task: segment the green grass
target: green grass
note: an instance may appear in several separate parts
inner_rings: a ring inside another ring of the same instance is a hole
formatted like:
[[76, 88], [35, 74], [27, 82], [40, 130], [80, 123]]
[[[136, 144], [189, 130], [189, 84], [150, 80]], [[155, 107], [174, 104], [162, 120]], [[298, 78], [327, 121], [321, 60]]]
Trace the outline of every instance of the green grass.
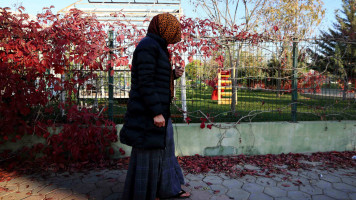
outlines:
[[[291, 94], [283, 94], [279, 97], [273, 92], [260, 91], [242, 90], [238, 90], [238, 102], [236, 106], [236, 112], [231, 112], [230, 105], [219, 105], [217, 101], [211, 100], [212, 88], [207, 89], [191, 88], [187, 90], [187, 108], [192, 122], [200, 122], [200, 118], [202, 115], [197, 111], [199, 110], [212, 117], [215, 122], [235, 122], [252, 111], [263, 112], [251, 118], [243, 118], [242, 122], [251, 121], [255, 122], [276, 121], [292, 121], [291, 106]], [[331, 97], [316, 98], [304, 97], [303, 94], [298, 94], [297, 115], [297, 121], [334, 120], [356, 120], [356, 107], [355, 100], [343, 100], [339, 98]], [[171, 109], [173, 117], [176, 122], [183, 122], [182, 113], [175, 107], [177, 106], [181, 109], [180, 92], [179, 90], [175, 93], [178, 98], [175, 102], [176, 106], [172, 105]], [[118, 123], [122, 123], [122, 116], [126, 111], [125, 104], [119, 104], [115, 102], [114, 109], [115, 121]]]

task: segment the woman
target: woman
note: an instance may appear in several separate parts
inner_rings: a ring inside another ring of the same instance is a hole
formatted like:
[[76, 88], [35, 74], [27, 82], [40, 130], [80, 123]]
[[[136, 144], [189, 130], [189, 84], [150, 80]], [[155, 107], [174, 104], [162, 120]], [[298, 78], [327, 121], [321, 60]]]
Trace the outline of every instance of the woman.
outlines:
[[120, 132], [120, 141], [132, 147], [131, 157], [124, 188], [123, 199], [128, 200], [152, 200], [156, 198], [188, 198], [190, 194], [185, 192], [181, 187], [184, 183], [183, 175], [174, 153], [173, 127], [170, 118], [170, 103], [172, 99], [174, 87], [173, 83], [174, 79], [179, 77], [183, 74], [183, 69], [177, 69], [173, 70], [169, 61], [168, 44], [173, 44], [181, 41], [181, 27], [179, 21], [171, 14], [165, 13], [153, 17], [148, 28], [146, 37], [142, 39], [136, 48], [133, 55], [131, 74], [131, 87], [130, 96], [124, 121], [124, 125]]

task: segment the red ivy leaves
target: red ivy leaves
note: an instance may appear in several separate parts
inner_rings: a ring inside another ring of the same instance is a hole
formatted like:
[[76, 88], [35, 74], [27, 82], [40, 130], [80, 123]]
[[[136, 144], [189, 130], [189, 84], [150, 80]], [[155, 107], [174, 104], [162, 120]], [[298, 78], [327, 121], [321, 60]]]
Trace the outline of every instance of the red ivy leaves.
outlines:
[[189, 123], [191, 122], [191, 118], [190, 117], [186, 117], [185, 119], [186, 123], [190, 124]]
[[208, 120], [205, 118], [199, 118], [201, 119], [201, 123], [200, 128], [203, 129], [205, 128], [205, 122]]
[[206, 128], [211, 129], [213, 125], [213, 124], [210, 124], [206, 126], [208, 127]]
[[118, 140], [115, 126], [112, 122], [105, 120], [102, 116], [98, 116], [97, 113], [92, 113], [88, 110], [84, 108], [80, 110], [74, 105], [68, 112], [68, 120], [72, 123], [63, 125], [63, 128], [60, 133], [51, 135], [47, 140], [49, 141], [50, 145], [46, 147], [45, 152], [48, 159], [58, 163], [71, 161], [72, 162], [94, 161], [96, 162], [108, 158], [107, 155], [115, 153], [111, 147], [110, 148], [112, 142], [116, 142]]
[[119, 152], [122, 154], [120, 155], [125, 155], [126, 152], [121, 148], [120, 147]]

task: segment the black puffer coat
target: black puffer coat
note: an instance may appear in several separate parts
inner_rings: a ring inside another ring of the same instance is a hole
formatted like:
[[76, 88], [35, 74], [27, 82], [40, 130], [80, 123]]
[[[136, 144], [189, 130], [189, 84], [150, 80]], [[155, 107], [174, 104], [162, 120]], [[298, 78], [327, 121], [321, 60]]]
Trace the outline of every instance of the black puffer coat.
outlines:
[[165, 40], [159, 36], [151, 33], [148, 33], [146, 37], [142, 39], [136, 48], [133, 55], [131, 74], [131, 89], [123, 126], [120, 132], [120, 141], [123, 143], [136, 148], [155, 149], [165, 148], [166, 127], [158, 127], [154, 125], [153, 118], [161, 113], [167, 121], [170, 116], [170, 101], [171, 103], [170, 80], [171, 66], [167, 52], [167, 44]]

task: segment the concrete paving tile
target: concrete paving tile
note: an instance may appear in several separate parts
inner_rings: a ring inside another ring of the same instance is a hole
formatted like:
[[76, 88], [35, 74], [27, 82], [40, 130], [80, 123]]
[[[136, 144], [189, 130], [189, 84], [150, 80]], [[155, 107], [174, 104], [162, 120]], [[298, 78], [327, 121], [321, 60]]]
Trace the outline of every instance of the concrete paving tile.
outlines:
[[14, 193], [9, 193], [9, 194], [2, 197], [5, 200], [20, 200], [28, 197], [32, 195], [31, 194], [27, 192], [12, 192]]
[[64, 200], [88, 200], [87, 196], [84, 194], [76, 194], [74, 193], [69, 196], [63, 199]]
[[289, 191], [297, 191], [299, 190], [299, 186], [294, 185], [293, 183], [288, 181], [283, 181], [285, 182], [279, 182], [277, 183], [277, 187], [278, 187], [284, 190]]
[[219, 194], [227, 194], [225, 193], [229, 190], [227, 188], [222, 185], [218, 184], [219, 185], [210, 185], [210, 189], [212, 189], [208, 191], [212, 194], [218, 195]]
[[85, 183], [95, 183], [99, 181], [101, 179], [97, 176], [92, 174], [85, 176], [82, 178], [82, 182]]
[[94, 183], [79, 183], [81, 184], [73, 185], [74, 186], [70, 189], [72, 189], [73, 193], [81, 194], [85, 194], [89, 193], [89, 192], [94, 190], [96, 187]]
[[212, 176], [207, 176], [202, 180], [206, 183], [219, 184], [221, 184], [222, 183], [223, 179], [218, 176], [214, 175], [210, 175]]
[[230, 200], [230, 198], [228, 196], [224, 195], [216, 195], [218, 196], [213, 196], [209, 199], [212, 200]]
[[299, 176], [299, 172], [297, 171], [295, 171], [287, 170], [288, 173], [294, 176]]
[[276, 198], [279, 197], [287, 196], [287, 191], [281, 189], [277, 187], [266, 186], [264, 190], [264, 194], [265, 193], [271, 196], [272, 197]]
[[313, 195], [312, 198], [312, 200], [337, 200], [333, 198], [325, 195]]
[[223, 185], [229, 188], [241, 188], [243, 184], [244, 183], [235, 179], [227, 179], [229, 180], [225, 180], [222, 182], [222, 186]]
[[103, 180], [100, 180], [94, 184], [96, 185], [96, 186], [100, 188], [110, 188], [114, 186], [118, 183], [115, 179], [107, 179]]
[[346, 174], [351, 173], [355, 173], [356, 171], [356, 170], [351, 168], [346, 168], [348, 169], [339, 169], [338, 171], [344, 172]]
[[19, 185], [18, 190], [20, 191], [24, 191], [33, 190], [39, 187], [43, 187], [47, 185], [46, 183], [38, 182], [32, 181], [34, 182], [28, 182], [25, 184], [23, 184]]
[[190, 187], [194, 188], [195, 189], [204, 188], [209, 186], [204, 182], [200, 181], [190, 181], [189, 183]]
[[223, 180], [227, 180], [231, 179], [231, 178], [223, 173], [219, 173], [218, 176], [222, 178]]
[[17, 192], [18, 190], [18, 186], [12, 185], [4, 187], [0, 187], [0, 198], [14, 192]]
[[319, 173], [311, 171], [302, 171], [304, 172], [300, 172], [299, 175], [300, 176], [304, 177], [308, 179], [314, 179], [318, 180], [319, 178]]
[[257, 171], [261, 169], [260, 167], [248, 164], [243, 166], [244, 168], [245, 169], [252, 170], [256, 170]]
[[313, 199], [311, 197], [311, 195], [305, 193], [300, 191], [288, 191], [288, 196], [290, 199], [297, 200], [309, 200]]
[[116, 200], [121, 199], [121, 194], [123, 193], [112, 193], [112, 194], [105, 198], [104, 200]]
[[60, 200], [70, 196], [71, 194], [72, 196], [72, 191], [68, 189], [57, 189], [53, 191], [45, 195], [45, 196], [47, 199]]
[[291, 181], [295, 183], [300, 183], [300, 185], [310, 185], [310, 179], [308, 179], [304, 177], [298, 176], [299, 177], [294, 177]]
[[56, 185], [46, 185], [45, 187], [41, 187], [37, 188], [34, 190], [33, 189], [33, 194], [40, 194], [45, 195], [53, 191], [54, 190], [58, 189], [60, 188]]
[[341, 178], [342, 182], [343, 182], [352, 186], [356, 187], [356, 177], [343, 177]]
[[264, 189], [264, 187], [255, 183], [245, 183], [242, 187], [242, 189], [251, 193], [262, 193]]
[[191, 192], [192, 190], [192, 188], [190, 187], [184, 186], [186, 185], [182, 185], [181, 188], [182, 189], [187, 192]]
[[343, 183], [333, 183], [332, 185], [335, 189], [346, 192], [356, 192], [356, 187], [354, 187], [350, 185]]
[[322, 180], [321, 180], [319, 181], [318, 181], [312, 184], [312, 185], [322, 189], [332, 189], [332, 184], [326, 181]]
[[182, 178], [184, 178], [184, 182], [185, 184], [189, 182], [190, 180], [184, 177]]
[[117, 179], [120, 183], [124, 183], [126, 178], [126, 174], [121, 174]]
[[318, 166], [322, 164], [321, 162], [315, 162], [304, 160], [300, 160], [297, 162], [301, 163], [306, 164], [313, 166], [313, 167]]
[[34, 195], [27, 197], [22, 200], [43, 200], [44, 198], [44, 196], [42, 195]]
[[354, 193], [349, 193], [349, 196], [351, 200], [356, 200], [356, 192]]
[[55, 183], [58, 187], [63, 188], [71, 188], [73, 183], [73, 180], [69, 179], [66, 179], [61, 182]]
[[189, 198], [196, 200], [206, 200], [210, 199], [211, 195], [208, 191], [203, 191], [195, 190], [191, 192], [191, 197]]
[[247, 175], [237, 180], [241, 180], [243, 182], [251, 183], [255, 183], [257, 178], [253, 176], [249, 175]]
[[249, 200], [273, 200], [273, 198], [263, 193], [251, 193], [250, 198], [249, 196]]
[[48, 184], [46, 185], [40, 185], [37, 187], [31, 190], [32, 193], [34, 194], [38, 194], [39, 192], [40, 191], [46, 187], [50, 185]]
[[298, 188], [300, 188], [300, 191], [304, 192], [310, 195], [316, 195], [323, 194], [322, 188], [321, 190], [320, 188], [309, 185], [302, 185]]
[[116, 183], [115, 185], [111, 187], [111, 188], [114, 193], [123, 192], [124, 188], [124, 183]]
[[275, 198], [275, 200], [290, 200], [290, 198], [288, 197], [277, 197], [279, 198]]
[[262, 186], [276, 186], [276, 181], [272, 180], [271, 178], [259, 177], [256, 179], [256, 183]]
[[322, 175], [324, 176], [320, 177], [320, 179], [333, 183], [341, 182], [341, 179], [339, 177], [329, 174], [325, 174], [327, 175]]
[[112, 192], [110, 188], [97, 188], [93, 190], [94, 191], [89, 192], [90, 197], [92, 198], [99, 199], [103, 199], [107, 197], [112, 194]]
[[191, 181], [201, 181], [205, 176], [201, 174], [188, 174], [184, 177]]
[[281, 181], [283, 181], [283, 177], [285, 177], [285, 175], [279, 174], [273, 174], [273, 177], [271, 179], [278, 182]]
[[332, 189], [328, 188], [330, 189], [325, 189], [324, 192], [324, 194], [330, 197], [341, 200], [342, 199], [349, 199], [348, 194], [345, 192], [334, 189]]
[[229, 191], [225, 194], [235, 200], [247, 200], [249, 198], [250, 194], [251, 193], [247, 192], [246, 191], [239, 188], [235, 188], [233, 189], [229, 189]]

